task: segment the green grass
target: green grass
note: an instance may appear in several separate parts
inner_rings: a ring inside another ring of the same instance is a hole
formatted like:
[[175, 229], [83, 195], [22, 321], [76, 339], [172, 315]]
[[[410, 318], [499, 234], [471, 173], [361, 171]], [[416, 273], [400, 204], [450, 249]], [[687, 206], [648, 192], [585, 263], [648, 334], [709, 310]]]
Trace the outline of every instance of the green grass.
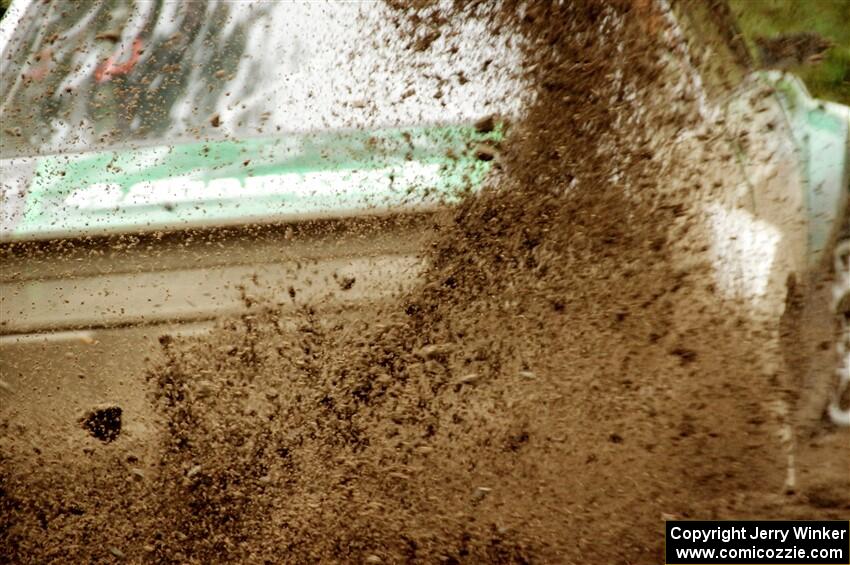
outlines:
[[779, 34], [808, 31], [817, 33], [833, 42], [823, 61], [813, 65], [798, 66], [790, 70], [802, 78], [814, 96], [850, 105], [850, 0], [729, 0], [729, 4], [738, 19], [739, 25], [753, 53], [756, 54], [754, 39], [759, 36], [773, 37]]

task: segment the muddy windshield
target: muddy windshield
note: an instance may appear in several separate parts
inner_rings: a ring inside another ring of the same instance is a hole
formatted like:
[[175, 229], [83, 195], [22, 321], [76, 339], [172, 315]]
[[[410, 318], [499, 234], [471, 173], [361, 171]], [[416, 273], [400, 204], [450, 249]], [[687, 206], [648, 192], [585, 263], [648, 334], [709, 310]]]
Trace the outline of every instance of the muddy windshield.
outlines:
[[[221, 139], [228, 136], [251, 137], [301, 131], [454, 122], [517, 108], [517, 89], [506, 69], [517, 66], [515, 45], [488, 39], [480, 24], [454, 24], [468, 35], [464, 41], [442, 49], [424, 49], [445, 42], [440, 33], [423, 29], [413, 35], [414, 48], [402, 59], [387, 46], [403, 32], [387, 15], [386, 5], [368, 3], [254, 2], [189, 2], [105, 0], [96, 2], [62, 3], [16, 2], [11, 16], [19, 16], [13, 30], [11, 18], [4, 19], [7, 42], [3, 51], [0, 97], [3, 132], [0, 155], [18, 155], [99, 148], [130, 143], [154, 144], [184, 139]], [[462, 49], [470, 43], [490, 43], [489, 50]]]

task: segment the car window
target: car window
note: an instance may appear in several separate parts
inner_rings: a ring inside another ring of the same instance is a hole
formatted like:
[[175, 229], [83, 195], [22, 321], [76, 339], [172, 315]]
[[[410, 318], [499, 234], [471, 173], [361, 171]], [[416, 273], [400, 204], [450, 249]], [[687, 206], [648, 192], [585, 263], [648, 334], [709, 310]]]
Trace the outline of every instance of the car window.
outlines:
[[165, 140], [242, 138], [321, 130], [468, 121], [494, 112], [509, 113], [518, 107], [518, 72], [516, 46], [490, 37], [475, 21], [457, 23], [468, 43], [483, 44], [489, 49], [434, 48], [443, 40], [426, 29], [413, 31], [410, 48], [400, 56], [387, 45], [410, 32], [387, 16], [387, 7], [377, 3], [251, 2], [196, 2], [104, 0], [78, 3], [17, 3], [22, 16], [2, 52], [3, 73], [14, 78], [0, 86], [4, 130], [0, 147], [0, 156], [88, 150], [132, 143], [158, 143]]

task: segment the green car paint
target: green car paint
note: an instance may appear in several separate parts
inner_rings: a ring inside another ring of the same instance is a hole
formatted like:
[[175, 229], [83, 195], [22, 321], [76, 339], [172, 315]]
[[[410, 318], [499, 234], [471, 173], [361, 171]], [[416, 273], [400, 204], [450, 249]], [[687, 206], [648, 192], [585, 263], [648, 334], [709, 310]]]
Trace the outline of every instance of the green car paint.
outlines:
[[800, 161], [807, 210], [809, 259], [811, 263], [819, 261], [835, 234], [850, 200], [850, 107], [835, 103], [812, 98], [802, 81], [793, 74], [770, 70], [765, 76], [775, 89], [789, 124]]
[[2, 240], [22, 240], [85, 236], [304, 219], [426, 207], [457, 200], [461, 194], [480, 185], [492, 163], [475, 157], [476, 144], [497, 143], [502, 136], [502, 127], [484, 133], [470, 126], [444, 126], [370, 131], [325, 132], [233, 141], [200, 142], [38, 157], [19, 217], [4, 229]]

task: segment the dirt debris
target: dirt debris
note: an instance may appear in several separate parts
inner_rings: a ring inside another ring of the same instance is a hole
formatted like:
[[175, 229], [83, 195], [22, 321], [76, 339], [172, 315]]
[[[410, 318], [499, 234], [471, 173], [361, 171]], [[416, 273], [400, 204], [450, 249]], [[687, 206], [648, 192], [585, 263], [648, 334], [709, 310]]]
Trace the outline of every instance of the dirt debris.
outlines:
[[[718, 296], [700, 274], [707, 261], [690, 205], [721, 186], [696, 182], [716, 161], [692, 161], [689, 150], [664, 141], [693, 122], [694, 106], [665, 82], [671, 72], [656, 54], [664, 47], [630, 17], [633, 2], [519, 3], [506, 2], [498, 11], [478, 2], [456, 8], [458, 17], [482, 9], [495, 30], [522, 34], [527, 41], [524, 65], [535, 95], [523, 119], [515, 123], [499, 151], [500, 168], [485, 188], [438, 218], [420, 286], [387, 302], [361, 304], [353, 319], [322, 303], [299, 304], [294, 314], [251, 296], [251, 312], [222, 322], [214, 334], [201, 338], [162, 337], [163, 362], [149, 371], [151, 399], [161, 420], [155, 459], [130, 458], [118, 442], [64, 462], [49, 461], [12, 440], [13, 423], [3, 422], [3, 435], [11, 450], [0, 450], [0, 549], [15, 562], [272, 563], [657, 563], [661, 559], [664, 518], [766, 517], [782, 506], [771, 497], [782, 489], [783, 468], [767, 405], [778, 387], [754, 352], [767, 344], [767, 328]], [[806, 494], [816, 508], [843, 508], [844, 500], [826, 485]], [[410, 48], [427, 49], [444, 38], [435, 19]], [[400, 10], [400, 19], [429, 13], [426, 6]], [[692, 255], [692, 270], [682, 270], [679, 255]], [[355, 278], [342, 277], [339, 290], [350, 290]]]
[[116, 440], [119, 436], [121, 431], [122, 417], [123, 410], [120, 406], [112, 404], [105, 404], [94, 408], [89, 411], [80, 418], [80, 424], [84, 428], [94, 437], [99, 440], [105, 442], [110, 442]]
[[832, 47], [832, 42], [814, 32], [802, 32], [793, 34], [784, 34], [773, 38], [759, 37], [756, 40], [762, 63], [765, 67], [778, 68], [786, 68], [791, 66], [817, 62], [823, 58], [826, 51]]

